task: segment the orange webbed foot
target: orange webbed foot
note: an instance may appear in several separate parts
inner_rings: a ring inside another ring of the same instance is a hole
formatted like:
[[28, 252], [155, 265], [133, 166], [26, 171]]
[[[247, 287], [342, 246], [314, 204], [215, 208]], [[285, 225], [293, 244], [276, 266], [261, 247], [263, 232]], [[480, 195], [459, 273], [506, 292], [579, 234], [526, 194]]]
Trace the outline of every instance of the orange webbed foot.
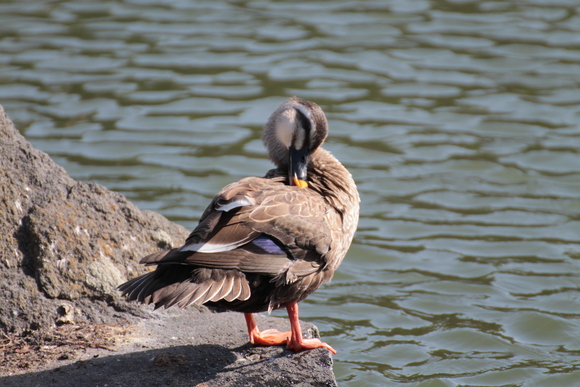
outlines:
[[260, 332], [254, 319], [251, 313], [244, 314], [246, 320], [250, 342], [255, 345], [270, 346], [285, 344], [287, 348], [291, 349], [295, 352], [318, 348], [325, 348], [334, 354], [338, 353], [329, 344], [322, 342], [319, 338], [307, 339], [303, 339], [300, 324], [298, 317], [298, 308], [296, 302], [287, 303], [287, 308], [291, 326], [291, 331], [281, 332], [277, 330], [271, 329]]
[[296, 352], [312, 349], [319, 348], [325, 348], [329, 350], [332, 354], [337, 354], [336, 350], [335, 350], [328, 344], [316, 338], [312, 339], [302, 339], [301, 337], [295, 339], [293, 338], [287, 342], [287, 347]]
[[291, 335], [291, 331], [282, 332], [272, 329], [267, 330], [260, 332], [256, 329], [250, 333], [250, 342], [255, 345], [270, 346], [287, 344], [290, 339]]

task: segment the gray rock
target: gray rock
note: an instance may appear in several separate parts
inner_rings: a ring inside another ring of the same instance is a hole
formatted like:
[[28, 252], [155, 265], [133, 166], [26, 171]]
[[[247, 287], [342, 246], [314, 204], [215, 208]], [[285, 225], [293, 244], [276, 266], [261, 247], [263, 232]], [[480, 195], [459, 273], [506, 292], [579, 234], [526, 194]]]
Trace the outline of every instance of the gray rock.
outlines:
[[[6, 332], [21, 332], [28, 329], [51, 328], [59, 317], [58, 310], [62, 300], [77, 302], [87, 299], [105, 301], [127, 309], [115, 289], [124, 279], [144, 272], [144, 268], [138, 264], [138, 259], [161, 248], [179, 245], [188, 234], [186, 229], [153, 212], [140, 210], [121, 195], [96, 184], [75, 181], [46, 154], [33, 148], [18, 132], [0, 107], [0, 146], [2, 153], [0, 160], [0, 212], [3, 218], [0, 224], [0, 262], [2, 266], [0, 288], [0, 329]], [[85, 320], [97, 322], [110, 321], [116, 312], [113, 308], [79, 308]]]
[[[256, 348], [248, 345], [243, 315], [235, 313], [211, 313], [205, 308], [191, 308], [184, 310], [155, 311], [126, 302], [119, 297], [115, 287], [127, 279], [146, 272], [138, 262], [141, 257], [160, 249], [180, 245], [190, 232], [153, 212], [140, 210], [121, 195], [96, 184], [75, 181], [46, 154], [33, 148], [14, 127], [0, 105], [0, 236], [0, 323], [0, 331], [15, 337], [30, 331], [52, 331], [57, 324], [85, 325], [110, 324], [125, 321], [132, 327], [113, 350], [100, 346], [88, 346], [71, 358], [67, 355], [55, 362], [29, 367], [26, 373], [13, 375], [14, 370], [0, 370], [0, 385], [87, 386], [107, 385], [112, 386], [163, 385], [242, 386], [336, 386], [332, 368], [332, 358], [327, 350], [319, 349], [295, 354], [281, 347]], [[261, 328], [289, 329], [288, 320], [257, 316]], [[316, 328], [311, 324], [304, 324], [305, 333], [317, 337]]]
[[[232, 312], [214, 313], [192, 309], [185, 310], [172, 309], [156, 313], [155, 317], [139, 324], [131, 334], [130, 341], [117, 347], [115, 352], [97, 348], [89, 348], [80, 359], [60, 361], [58, 368], [53, 365], [24, 374], [0, 377], [0, 385], [6, 387], [37, 386], [112, 386], [126, 387], [157, 386], [198, 386], [202, 387], [261, 386], [267, 387], [284, 386], [337, 386], [332, 373], [332, 360], [327, 350], [321, 348], [295, 354], [281, 347], [253, 347], [247, 341], [245, 324], [242, 314]], [[264, 328], [289, 329], [288, 320], [258, 315], [256, 319], [259, 325]], [[306, 334], [314, 333], [312, 324], [302, 324]]]

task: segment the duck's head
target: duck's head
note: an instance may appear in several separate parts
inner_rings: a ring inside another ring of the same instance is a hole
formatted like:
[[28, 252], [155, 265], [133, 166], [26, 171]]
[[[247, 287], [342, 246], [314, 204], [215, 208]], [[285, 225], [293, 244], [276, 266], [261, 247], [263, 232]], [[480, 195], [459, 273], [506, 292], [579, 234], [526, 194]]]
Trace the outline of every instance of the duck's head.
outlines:
[[280, 168], [287, 168], [288, 170], [290, 184], [303, 188], [307, 187], [307, 168], [311, 155], [324, 141], [328, 133], [328, 123], [324, 113], [318, 105], [312, 102], [292, 97], [276, 109], [265, 125], [262, 138], [271, 160]]

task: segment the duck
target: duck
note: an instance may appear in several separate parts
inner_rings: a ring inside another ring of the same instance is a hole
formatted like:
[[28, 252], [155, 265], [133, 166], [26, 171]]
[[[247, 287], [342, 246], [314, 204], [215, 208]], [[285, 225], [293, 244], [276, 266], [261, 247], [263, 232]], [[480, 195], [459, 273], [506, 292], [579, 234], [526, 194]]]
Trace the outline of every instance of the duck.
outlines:
[[[168, 308], [176, 305], [182, 309], [191, 304], [202, 305], [244, 313], [250, 343], [262, 346], [283, 345], [296, 352], [323, 347], [336, 354], [331, 346], [317, 338], [303, 339], [299, 319], [298, 304], [325, 283], [330, 281], [344, 258], [351, 244], [358, 224], [360, 197], [353, 177], [337, 158], [321, 147], [328, 135], [329, 125], [323, 110], [314, 102], [292, 97], [279, 106], [270, 116], [263, 129], [262, 140], [275, 167], [267, 172], [264, 177], [247, 177], [226, 186], [215, 196], [202, 215], [198, 224], [181, 247], [160, 251], [145, 257], [139, 262], [156, 269], [119, 285], [118, 289], [128, 300]], [[272, 330], [260, 331], [252, 314], [286, 308], [290, 324], [290, 332]]]

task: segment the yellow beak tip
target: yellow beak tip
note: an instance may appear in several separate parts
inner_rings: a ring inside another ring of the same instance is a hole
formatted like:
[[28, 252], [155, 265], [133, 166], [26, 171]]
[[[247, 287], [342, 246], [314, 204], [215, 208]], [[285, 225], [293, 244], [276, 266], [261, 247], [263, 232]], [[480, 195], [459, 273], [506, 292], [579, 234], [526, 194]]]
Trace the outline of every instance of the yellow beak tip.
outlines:
[[308, 187], [308, 183], [306, 181], [298, 179], [295, 175], [292, 179], [292, 185], [296, 186], [300, 188], [306, 188]]

